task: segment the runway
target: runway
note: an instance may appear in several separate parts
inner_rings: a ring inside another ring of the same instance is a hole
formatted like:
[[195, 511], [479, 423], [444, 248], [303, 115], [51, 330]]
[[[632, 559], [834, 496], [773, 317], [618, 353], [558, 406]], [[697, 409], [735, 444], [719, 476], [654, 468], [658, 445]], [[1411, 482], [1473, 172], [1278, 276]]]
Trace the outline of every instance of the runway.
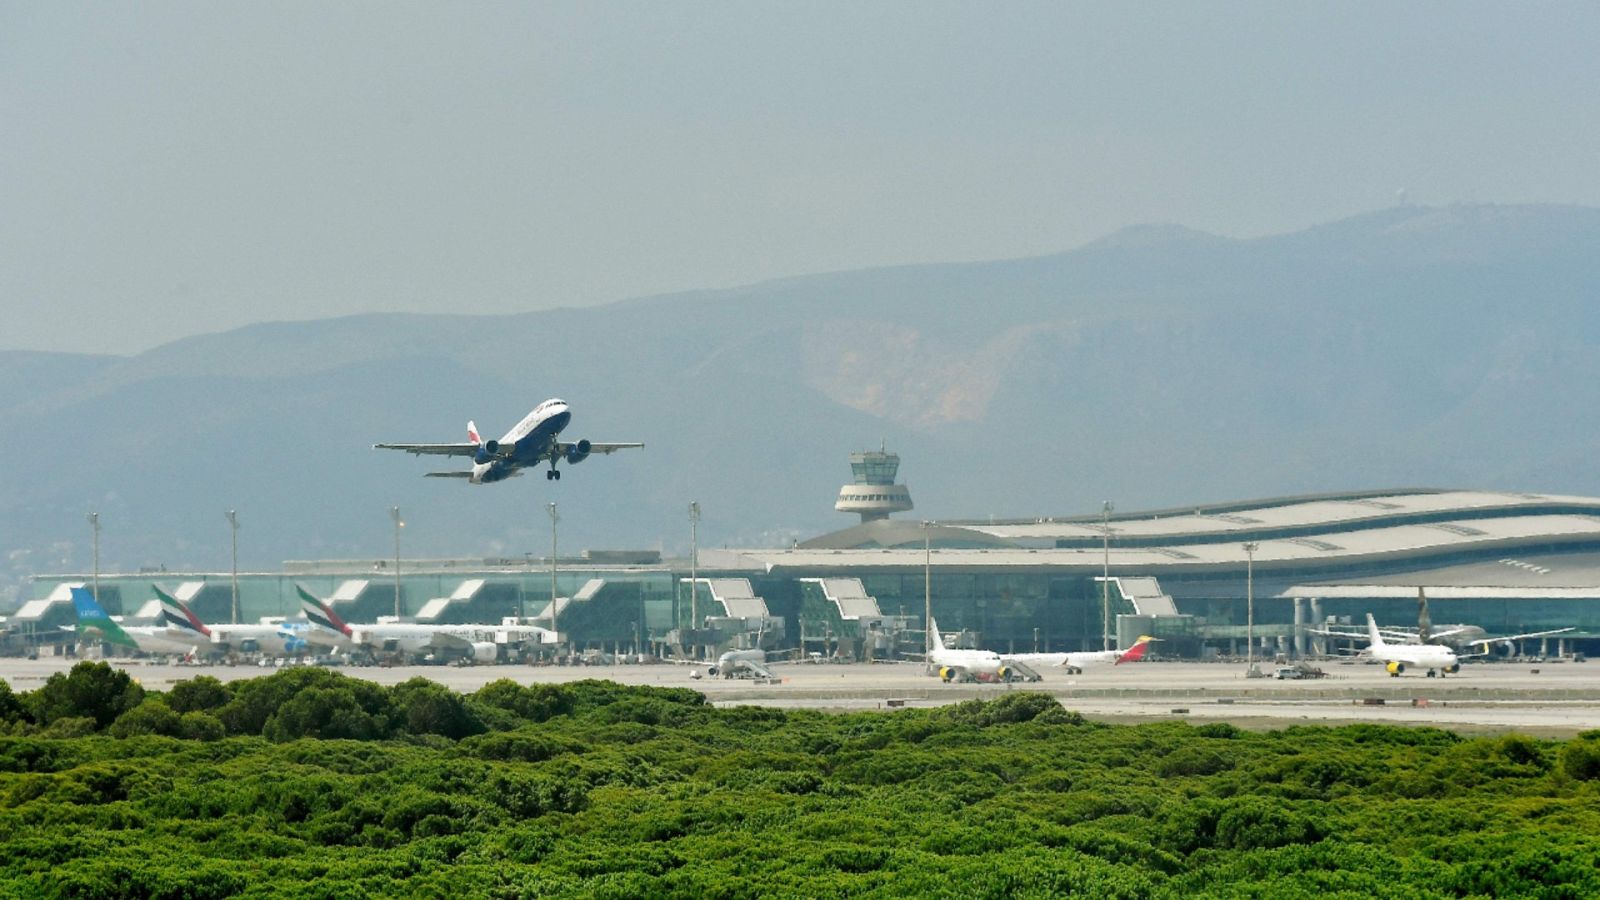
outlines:
[[[1042, 691], [1056, 696], [1064, 706], [1099, 721], [1129, 722], [1162, 720], [1225, 721], [1249, 728], [1278, 728], [1301, 724], [1368, 722], [1438, 726], [1474, 733], [1520, 732], [1557, 738], [1600, 727], [1600, 663], [1546, 662], [1474, 663], [1446, 678], [1407, 675], [1394, 679], [1376, 664], [1322, 662], [1327, 678], [1297, 681], [1246, 677], [1243, 663], [1153, 662], [1089, 670], [1081, 675], [1057, 675], [1046, 669], [1043, 682], [1023, 684], [944, 684], [915, 664], [773, 664], [778, 679], [770, 684], [738, 679], [691, 678], [691, 667], [667, 664], [602, 666], [338, 667], [336, 671], [390, 686], [420, 676], [467, 693], [501, 677], [528, 684], [599, 678], [626, 684], [694, 688], [719, 705], [753, 704], [787, 708], [863, 710], [929, 707], [976, 698], [995, 698], [1014, 691]], [[148, 688], [164, 691], [175, 682], [206, 674], [225, 681], [266, 675], [277, 670], [249, 665], [180, 666], [112, 659]], [[36, 660], [0, 659], [0, 675], [16, 692], [36, 689], [53, 673], [67, 671], [77, 660], [54, 658]]]

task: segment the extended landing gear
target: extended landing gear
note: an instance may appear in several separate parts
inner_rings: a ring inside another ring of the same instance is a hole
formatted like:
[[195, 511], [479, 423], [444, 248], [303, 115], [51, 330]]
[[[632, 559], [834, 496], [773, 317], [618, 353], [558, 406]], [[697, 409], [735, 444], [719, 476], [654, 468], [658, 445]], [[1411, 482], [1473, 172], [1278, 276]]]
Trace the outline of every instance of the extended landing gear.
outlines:
[[546, 472], [547, 480], [560, 480], [561, 474], [559, 470], [551, 469]]

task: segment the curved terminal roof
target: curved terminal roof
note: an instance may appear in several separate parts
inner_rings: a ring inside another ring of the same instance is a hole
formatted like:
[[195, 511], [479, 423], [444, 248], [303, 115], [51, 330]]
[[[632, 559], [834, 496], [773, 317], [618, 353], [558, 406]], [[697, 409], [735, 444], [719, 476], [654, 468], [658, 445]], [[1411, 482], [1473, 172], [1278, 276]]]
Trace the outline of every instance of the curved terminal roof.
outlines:
[[[1112, 519], [1109, 551], [1103, 550], [1099, 518], [995, 523], [936, 523], [927, 531], [934, 549], [930, 566], [975, 569], [1047, 567], [1093, 572], [1109, 563], [1112, 570], [1153, 574], [1241, 568], [1247, 563], [1246, 541], [1255, 543], [1254, 564], [1258, 571], [1336, 569], [1414, 559], [1418, 562], [1489, 557], [1496, 553], [1575, 552], [1600, 548], [1600, 498], [1496, 492], [1414, 490], [1403, 492], [1368, 492], [1232, 504], [1224, 514], [1203, 508], [1180, 514], [1124, 514]], [[732, 551], [723, 562], [732, 567], [758, 569], [905, 569], [922, 567], [924, 530], [920, 523], [892, 520], [863, 524], [814, 539], [793, 549]]]
[[[1109, 522], [1113, 542], [1146, 541], [1162, 543], [1183, 543], [1255, 539], [1279, 532], [1345, 532], [1418, 522], [1475, 520], [1544, 512], [1559, 512], [1600, 515], [1600, 499], [1557, 495], [1471, 491], [1370, 492], [1258, 501], [1251, 503], [1115, 516]], [[1010, 521], [992, 524], [977, 522], [950, 523], [1014, 541], [1050, 541], [1060, 545], [1099, 545], [1103, 539], [1100, 517], [1077, 517], [1063, 520]]]

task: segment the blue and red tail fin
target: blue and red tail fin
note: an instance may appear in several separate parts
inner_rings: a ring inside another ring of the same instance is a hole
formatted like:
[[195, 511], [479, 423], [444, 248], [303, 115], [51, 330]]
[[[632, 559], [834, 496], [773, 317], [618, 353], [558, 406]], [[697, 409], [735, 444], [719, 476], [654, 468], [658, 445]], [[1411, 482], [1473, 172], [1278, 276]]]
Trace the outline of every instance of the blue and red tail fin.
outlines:
[[297, 583], [296, 590], [300, 598], [302, 610], [308, 621], [317, 629], [339, 634], [348, 637], [352, 637], [352, 629], [325, 603]]
[[204, 640], [210, 640], [211, 630], [187, 605], [159, 587], [151, 586], [160, 601], [163, 619], [167, 627]]

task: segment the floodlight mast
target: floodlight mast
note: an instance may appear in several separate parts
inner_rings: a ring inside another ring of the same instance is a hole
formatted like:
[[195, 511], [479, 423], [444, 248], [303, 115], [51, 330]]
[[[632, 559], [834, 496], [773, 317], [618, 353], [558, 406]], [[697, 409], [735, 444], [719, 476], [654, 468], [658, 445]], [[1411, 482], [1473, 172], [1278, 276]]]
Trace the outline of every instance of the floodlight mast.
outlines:
[[1109, 600], [1109, 516], [1114, 507], [1112, 501], [1107, 500], [1102, 503], [1103, 568], [1102, 589], [1103, 612], [1102, 631], [1102, 650], [1107, 651], [1111, 650]]
[[99, 512], [90, 512], [87, 516], [87, 520], [91, 526], [92, 534], [93, 575], [92, 586], [93, 594], [96, 604], [100, 603], [98, 593], [99, 569], [99, 538], [101, 529]]
[[397, 505], [390, 509], [390, 513], [394, 526], [394, 550], [395, 554], [394, 575], [394, 614], [397, 620], [402, 617], [401, 571], [400, 564], [400, 535], [405, 523], [401, 516], [401, 510]]
[[[692, 501], [689, 505], [689, 518], [691, 526], [691, 627], [694, 633], [698, 635], [699, 625], [697, 609], [697, 528], [700, 517], [700, 508], [697, 501]], [[700, 646], [696, 642], [695, 647], [695, 658], [700, 658]]]
[[1255, 667], [1254, 659], [1253, 604], [1253, 557], [1259, 546], [1256, 542], [1247, 542], [1242, 545], [1247, 555], [1247, 670], [1253, 671]]
[[558, 616], [559, 612], [557, 598], [557, 541], [559, 517], [557, 503], [551, 500], [546, 507], [551, 521], [552, 546], [550, 561], [551, 629], [559, 639]]
[[231, 620], [234, 624], [238, 624], [240, 620], [238, 580], [237, 547], [237, 535], [239, 527], [236, 511], [232, 509], [225, 511], [225, 518], [229, 522], [231, 533], [232, 568], [231, 583], [232, 591]]

